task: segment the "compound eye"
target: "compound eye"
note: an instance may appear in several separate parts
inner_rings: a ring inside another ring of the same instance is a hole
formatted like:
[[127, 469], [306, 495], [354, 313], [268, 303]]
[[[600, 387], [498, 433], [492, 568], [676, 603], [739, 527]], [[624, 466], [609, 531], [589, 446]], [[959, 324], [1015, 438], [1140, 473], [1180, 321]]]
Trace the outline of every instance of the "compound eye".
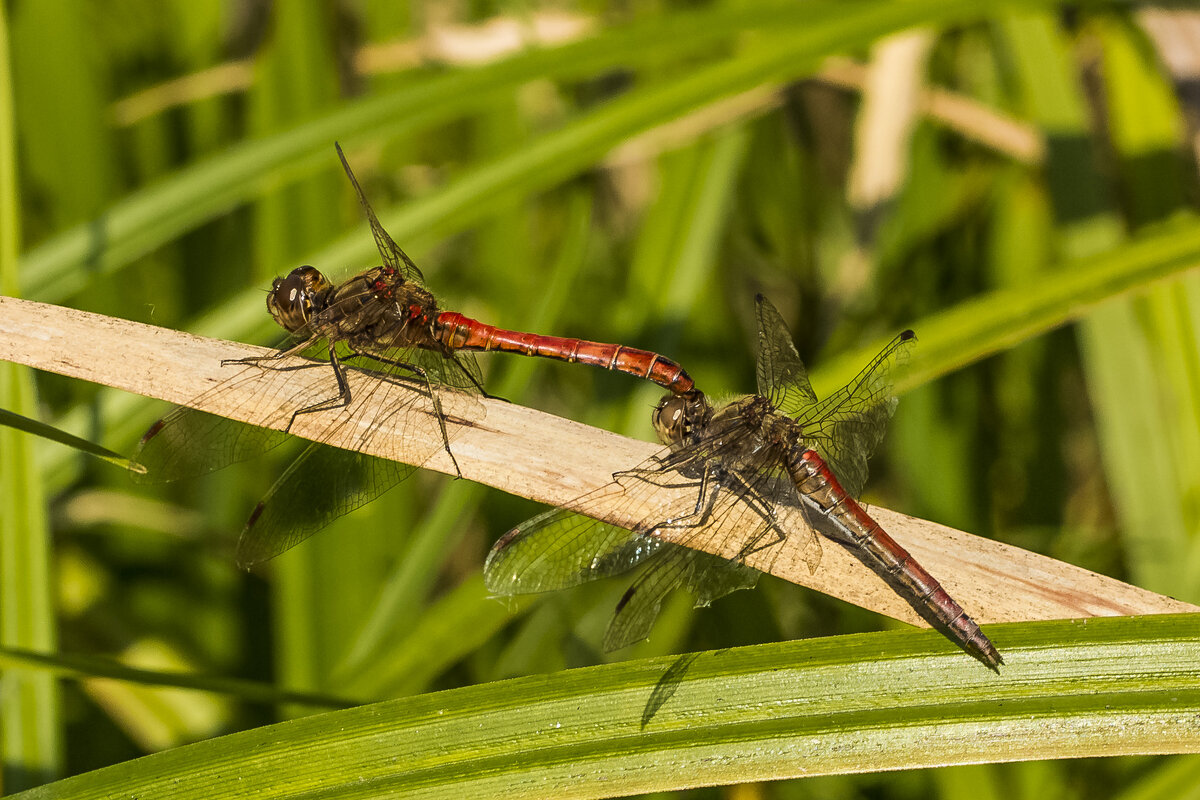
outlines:
[[267, 297], [267, 308], [274, 320], [287, 331], [294, 333], [306, 325], [311, 315], [314, 305], [316, 292], [320, 291], [326, 283], [324, 277], [312, 267], [305, 266], [294, 269], [286, 278], [276, 278]]
[[670, 395], [661, 400], [652, 414], [652, 421], [659, 439], [664, 444], [672, 444], [682, 442], [686, 433], [687, 414], [686, 403], [680, 396]]
[[706, 396], [698, 390], [693, 390], [681, 395], [668, 395], [661, 400], [652, 415], [652, 420], [661, 443], [673, 446], [691, 446], [698, 443], [700, 439], [711, 434], [710, 425], [714, 412]]

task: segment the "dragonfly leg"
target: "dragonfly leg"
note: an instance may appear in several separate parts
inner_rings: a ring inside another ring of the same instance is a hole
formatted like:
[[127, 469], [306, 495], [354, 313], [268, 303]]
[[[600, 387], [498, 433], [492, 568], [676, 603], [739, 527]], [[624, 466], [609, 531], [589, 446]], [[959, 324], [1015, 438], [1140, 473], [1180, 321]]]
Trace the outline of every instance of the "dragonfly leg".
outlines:
[[[379, 363], [406, 370], [419, 377], [427, 383], [429, 382], [424, 370], [416, 365], [370, 353], [355, 351], [352, 357], [369, 359]], [[467, 370], [463, 369], [459, 363], [453, 357], [447, 356], [448, 360], [464, 374], [472, 387], [485, 397], [491, 399], [507, 400], [490, 394], [486, 391], [479, 380]]]
[[[736, 493], [740, 500], [765, 522], [765, 526], [753, 535], [740, 549], [736, 558], [741, 561], [751, 554], [768, 549], [783, 542], [787, 536], [780, 526], [774, 510], [774, 506], [763, 497], [762, 493], [752, 486], [739, 471], [731, 471], [724, 476], [726, 480], [738, 484], [728, 489]], [[768, 535], [772, 534], [769, 541], [763, 541]]]
[[[277, 351], [264, 356], [251, 356], [235, 359], [222, 359], [221, 365], [226, 366], [232, 364], [249, 364], [262, 365], [281, 360], [290, 356], [298, 355], [316, 343], [319, 337], [311, 337], [285, 350]], [[289, 367], [267, 367], [267, 368], [287, 370], [294, 369], [302, 369], [317, 365], [318, 361]]]
[[459, 466], [450, 446], [448, 433], [445, 421], [445, 416], [442, 410], [440, 398], [426, 379], [426, 386], [429, 397], [434, 407], [435, 417], [438, 423], [443, 443], [443, 448], [453, 463], [457, 475], [460, 479], [462, 476]]
[[[657, 530], [700, 528], [709, 522], [724, 491], [730, 492], [765, 523], [743, 546], [732, 560], [742, 561], [750, 554], [772, 547], [786, 539], [787, 535], [779, 524], [773, 506], [753, 484], [737, 470], [728, 470], [706, 459], [699, 477], [670, 482], [656, 480], [648, 481], [664, 488], [677, 490], [698, 489], [695, 505], [690, 512], [642, 526], [637, 532], [648, 535]], [[625, 483], [629, 478], [647, 481], [638, 469], [613, 474], [618, 483]]]
[[331, 349], [329, 353], [329, 360], [334, 372], [339, 389], [338, 395], [294, 411], [284, 432], [290, 432], [291, 427], [300, 415], [339, 408], [348, 406], [352, 398], [351, 392], [344, 368], [337, 357], [335, 350]]
[[395, 359], [391, 359], [367, 352], [353, 350], [346, 356], [346, 360], [355, 359], [367, 359], [383, 365], [406, 371], [419, 378], [424, 383], [429, 383], [425, 371], [420, 367], [413, 364]]
[[433, 386], [425, 369], [420, 366], [384, 357], [367, 352], [353, 351], [349, 357], [370, 359], [379, 363], [406, 370], [419, 379], [421, 389], [434, 407], [434, 415], [438, 423], [443, 443], [443, 448], [453, 463], [457, 477], [462, 478], [461, 470], [450, 447], [448, 431], [445, 422], [445, 417], [438, 394], [434, 391]]
[[659, 528], [693, 528], [703, 526], [711, 516], [721, 489], [720, 481], [715, 475], [715, 471], [710, 463], [706, 462], [702, 476], [690, 484], [681, 484], [680, 487], [698, 485], [700, 489], [694, 508], [691, 512], [682, 516], [668, 519], [655, 526]]

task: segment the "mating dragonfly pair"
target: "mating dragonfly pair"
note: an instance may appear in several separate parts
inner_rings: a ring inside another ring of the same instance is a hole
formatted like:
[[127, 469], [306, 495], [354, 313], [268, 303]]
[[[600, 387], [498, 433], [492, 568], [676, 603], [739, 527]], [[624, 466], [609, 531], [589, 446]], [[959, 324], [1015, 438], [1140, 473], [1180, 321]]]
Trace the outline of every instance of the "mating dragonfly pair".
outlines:
[[[896, 404], [887, 375], [915, 342], [911, 330], [901, 334], [848, 385], [821, 401], [816, 397], [783, 319], [765, 298], [758, 296], [758, 393], [715, 409], [680, 364], [652, 352], [618, 345], [508, 331], [439, 308], [417, 267], [382, 228], [339, 147], [337, 152], [370, 224], [383, 263], [335, 286], [310, 265], [274, 282], [266, 301], [270, 314], [298, 343], [270, 356], [239, 360], [248, 368], [228, 382], [251, 379], [255, 370], [322, 346], [338, 387], [334, 397], [279, 399], [292, 407], [291, 419], [347, 406], [353, 393], [344, 360], [367, 362], [377, 374], [372, 391], [387, 391], [388, 419], [357, 426], [361, 444], [382, 424], [403, 424], [408, 414], [430, 414], [439, 421], [442, 448], [454, 458], [436, 386], [471, 395], [485, 393], [472, 351], [500, 351], [589, 364], [651, 380], [670, 392], [654, 410], [654, 424], [665, 450], [637, 467], [614, 474], [612, 484], [598, 491], [633, 509], [664, 488], [685, 489], [674, 506], [654, 505], [653, 515], [626, 529], [561, 510], [552, 510], [510, 530], [494, 546], [483, 569], [488, 590], [503, 595], [548, 591], [646, 566], [618, 604], [603, 644], [613, 650], [645, 638], [667, 593], [683, 585], [702, 603], [755, 583], [759, 573], [743, 563], [746, 556], [775, 546], [790, 536], [801, 536], [807, 562], [814, 568], [821, 555], [817, 532], [848, 548], [934, 627], [993, 670], [1003, 659], [975, 623], [926, 570], [880, 528], [855, 500], [867, 477], [867, 460], [878, 444]], [[255, 507], [239, 539], [236, 558], [246, 568], [270, 559], [405, 479], [415, 467], [322, 445], [344, 418], [310, 444]], [[252, 456], [282, 442], [287, 433], [249, 426], [181, 407], [149, 428], [134, 457], [154, 481], [204, 473]], [[740, 532], [730, 559], [685, 546], [714, 523]]]

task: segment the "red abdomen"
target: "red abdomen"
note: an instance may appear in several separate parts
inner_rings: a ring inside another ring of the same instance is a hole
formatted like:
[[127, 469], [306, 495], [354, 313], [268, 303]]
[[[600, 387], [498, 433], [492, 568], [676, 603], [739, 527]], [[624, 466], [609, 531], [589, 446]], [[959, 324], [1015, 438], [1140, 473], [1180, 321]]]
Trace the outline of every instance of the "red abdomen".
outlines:
[[1003, 662], [1002, 657], [973, 620], [931, 575], [898, 543], [888, 535], [842, 487], [824, 459], [814, 451], [797, 447], [788, 455], [788, 469], [801, 494], [817, 505], [841, 534], [839, 541], [878, 575], [932, 626], [954, 640], [966, 651], [994, 670]]
[[677, 394], [682, 394], [694, 389], [694, 382], [679, 364], [653, 352], [611, 344], [598, 343], [585, 340], [542, 335], [506, 330], [482, 323], [455, 312], [443, 312], [437, 316], [436, 338], [451, 349], [509, 352], [570, 362], [582, 363], [645, 378]]

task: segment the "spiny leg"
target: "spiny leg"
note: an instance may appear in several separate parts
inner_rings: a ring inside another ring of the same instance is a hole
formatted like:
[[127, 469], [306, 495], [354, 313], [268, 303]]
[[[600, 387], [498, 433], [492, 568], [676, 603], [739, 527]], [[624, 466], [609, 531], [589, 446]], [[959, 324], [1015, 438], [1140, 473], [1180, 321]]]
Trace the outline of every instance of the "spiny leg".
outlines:
[[438, 423], [443, 442], [443, 447], [453, 464], [458, 478], [462, 477], [461, 470], [450, 447], [448, 432], [439, 396], [433, 387], [433, 383], [429, 378], [426, 370], [419, 366], [398, 360], [391, 359], [367, 352], [353, 351], [349, 358], [364, 358], [397, 368], [407, 370], [420, 380], [421, 389], [434, 407], [434, 415]]
[[393, 359], [367, 352], [353, 350], [346, 356], [346, 360], [355, 359], [365, 359], [373, 361], [380, 364], [402, 370], [406, 370], [426, 384], [430, 383], [425, 370], [418, 366], [398, 359]]
[[453, 463], [457, 477], [462, 478], [461, 470], [453, 453], [450, 446], [448, 432], [446, 426], [445, 419], [440, 400], [431, 383], [426, 378], [425, 385], [430, 399], [434, 407], [434, 411], [439, 427], [443, 441], [443, 448]]
[[[766, 522], [765, 527], [753, 535], [738, 552], [737, 560], [742, 561], [748, 556], [781, 543], [787, 538], [787, 534], [781, 529], [773, 506], [753, 484], [747, 481], [741, 473], [735, 471], [726, 476], [739, 484], [738, 488], [730, 488], [756, 515]], [[770, 533], [774, 533], [773, 538], [768, 543], [762, 541]]]
[[[285, 350], [278, 351], [262, 356], [251, 356], [234, 359], [221, 359], [221, 366], [233, 364], [248, 364], [263, 365], [269, 362], [279, 361], [290, 356], [298, 355], [312, 346], [318, 341], [319, 337], [314, 336]], [[267, 366], [264, 368], [286, 370], [307, 368], [315, 364], [303, 364], [289, 367], [275, 367]]]
[[347, 376], [336, 354], [335, 350], [331, 348], [329, 352], [329, 360], [334, 372], [339, 389], [338, 395], [294, 411], [284, 432], [288, 432], [299, 415], [347, 407], [352, 400], [352, 396]]
[[691, 512], [680, 517], [670, 518], [656, 525], [655, 528], [666, 528], [683, 529], [700, 527], [707, 523], [717, 502], [721, 488], [719, 480], [714, 476], [714, 470], [710, 462], [705, 461], [702, 476], [688, 484], [680, 484], [677, 488], [685, 488], [689, 486], [699, 486], [700, 491], [697, 497], [695, 506]]
[[[786, 539], [786, 535], [780, 528], [772, 506], [752, 484], [736, 470], [731, 471], [718, 468], [706, 461], [704, 475], [701, 480], [702, 490], [692, 514], [668, 521], [664, 527], [681, 528], [699, 527], [707, 523], [716, 505], [721, 489], [733, 492], [750, 510], [766, 522], [766, 526], [752, 537], [737, 554], [736, 559], [743, 560], [746, 556], [779, 543]], [[770, 542], [761, 542], [769, 531], [775, 535]], [[706, 503], [705, 493], [711, 494]], [[707, 492], [711, 484], [711, 493]]]
[[[351, 402], [351, 392], [348, 380], [332, 345], [329, 350], [329, 363], [332, 368], [339, 388], [338, 395], [302, 408], [293, 412], [283, 432], [289, 432], [297, 417], [303, 414], [345, 407]], [[312, 337], [288, 349], [263, 356], [252, 356], [236, 359], [225, 359], [221, 361], [222, 366], [233, 364], [251, 364], [274, 370], [287, 371], [312, 368], [321, 364], [315, 362], [286, 366], [272, 366], [270, 362], [277, 362], [287, 357], [300, 354], [317, 342], [318, 337]]]
[[[423, 369], [409, 363], [366, 352], [354, 352], [352, 357], [369, 359], [385, 365], [407, 370], [428, 382], [427, 375]], [[446, 356], [448, 360], [465, 375], [473, 389], [477, 391], [485, 398], [501, 400], [505, 402], [510, 402], [503, 398], [488, 393], [479, 380], [468, 370], [462, 367], [460, 363], [451, 356]]]

